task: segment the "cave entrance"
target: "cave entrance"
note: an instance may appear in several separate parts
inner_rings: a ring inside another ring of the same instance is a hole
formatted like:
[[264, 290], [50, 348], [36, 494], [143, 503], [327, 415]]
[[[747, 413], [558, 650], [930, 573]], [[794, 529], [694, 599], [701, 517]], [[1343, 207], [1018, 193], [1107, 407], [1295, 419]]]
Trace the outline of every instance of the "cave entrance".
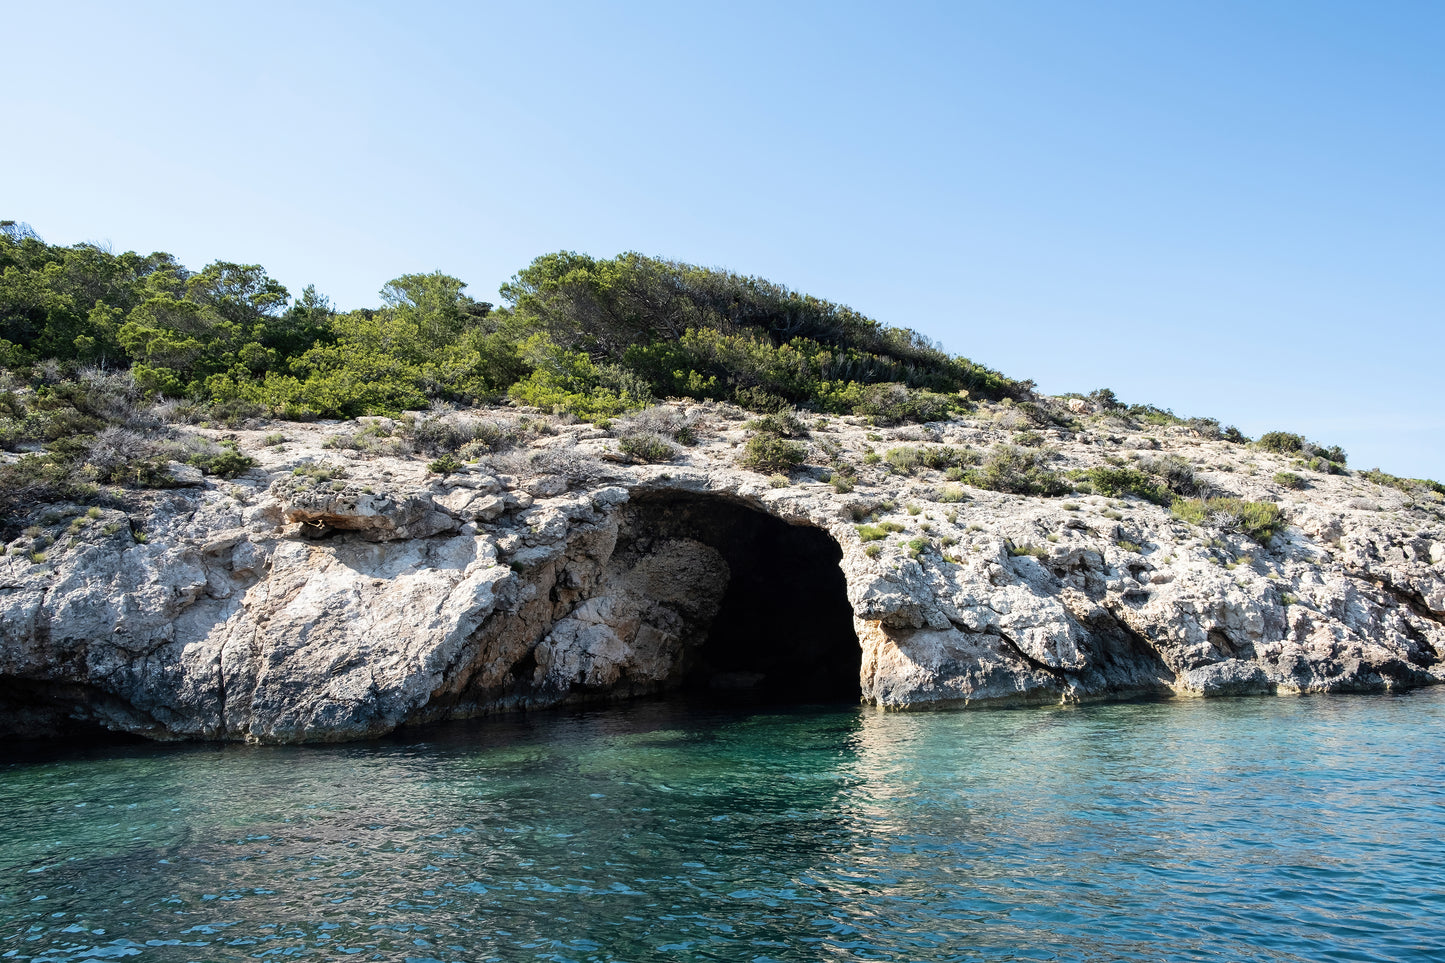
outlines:
[[727, 589], [703, 641], [691, 649], [681, 668], [680, 689], [720, 701], [787, 703], [857, 702], [860, 697], [861, 650], [841, 569], [842, 549], [826, 531], [809, 525], [792, 525], [743, 504], [715, 496], [673, 493], [635, 497], [630, 528], [634, 537], [683, 537], [697, 540], [719, 552], [730, 569]]

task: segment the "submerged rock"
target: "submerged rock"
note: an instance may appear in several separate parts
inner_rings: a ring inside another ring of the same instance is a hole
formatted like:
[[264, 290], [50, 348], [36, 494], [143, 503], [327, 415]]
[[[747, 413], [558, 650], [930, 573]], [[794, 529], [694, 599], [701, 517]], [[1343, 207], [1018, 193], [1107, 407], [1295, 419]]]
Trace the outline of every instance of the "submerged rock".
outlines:
[[[698, 442], [667, 465], [623, 465], [613, 440], [588, 426], [541, 438], [531, 450], [440, 479], [425, 472], [426, 458], [323, 449], [329, 426], [288, 425], [289, 449], [264, 446], [261, 432], [240, 432], [240, 443], [261, 465], [233, 483], [196, 478], [128, 513], [53, 506], [36, 509], [49, 546], [39, 553], [34, 533], [13, 541], [0, 561], [0, 732], [28, 737], [103, 728], [154, 738], [302, 742], [365, 738], [436, 719], [634, 696], [682, 687], [781, 698], [858, 698], [881, 707], [1042, 703], [1160, 695], [1222, 695], [1385, 690], [1445, 682], [1445, 532], [1440, 504], [1378, 486], [1359, 476], [1312, 476], [1307, 497], [1270, 484], [1285, 459], [1177, 431], [1161, 441], [1220, 493], [1279, 502], [1287, 527], [1266, 545], [1221, 528], [1190, 526], [1161, 507], [1130, 497], [1033, 498], [944, 484], [938, 471], [888, 472], [863, 458], [875, 439], [917, 446], [989, 445], [1010, 435], [985, 417], [914, 428], [872, 430], [847, 418], [813, 426], [813, 463], [782, 488], [734, 464], [744, 432], [733, 409], [702, 406], [689, 412]], [[1162, 446], [1116, 425], [1106, 434], [1054, 432], [1049, 442], [1059, 468], [1084, 468]], [[829, 464], [857, 466], [857, 486], [845, 494], [823, 483]], [[889, 523], [864, 540], [854, 520]]]

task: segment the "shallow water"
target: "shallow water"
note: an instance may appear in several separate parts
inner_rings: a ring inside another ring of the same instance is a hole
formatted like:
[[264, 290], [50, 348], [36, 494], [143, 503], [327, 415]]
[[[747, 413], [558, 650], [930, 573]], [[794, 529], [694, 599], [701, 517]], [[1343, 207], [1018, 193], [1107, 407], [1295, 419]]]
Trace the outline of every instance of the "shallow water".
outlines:
[[778, 960], [1445, 960], [1445, 690], [1405, 695], [1187, 701], [1048, 709], [897, 714], [850, 707], [748, 712], [690, 711], [674, 704], [446, 726], [375, 744], [302, 748], [129, 746], [0, 758], [0, 959], [173, 961], [290, 957], [407, 960]]

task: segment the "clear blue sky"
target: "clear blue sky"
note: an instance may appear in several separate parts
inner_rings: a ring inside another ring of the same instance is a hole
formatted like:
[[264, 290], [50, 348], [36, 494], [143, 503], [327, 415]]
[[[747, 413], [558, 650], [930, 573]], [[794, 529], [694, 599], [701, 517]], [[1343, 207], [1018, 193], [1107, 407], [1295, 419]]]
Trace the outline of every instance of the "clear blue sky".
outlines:
[[951, 349], [1053, 392], [1111, 387], [1122, 397], [1234, 423], [1251, 435], [1279, 427], [1347, 448], [1353, 465], [1445, 479], [1445, 377], [1445, 2], [1078, 2], [905, 3], [28, 4], [3, 4], [7, 77], [0, 170], [0, 216], [27, 221], [51, 242], [107, 241], [117, 249], [168, 250], [196, 269], [215, 258], [260, 263], [294, 292], [312, 282], [342, 308], [375, 304], [379, 287], [401, 273], [439, 269], [470, 282], [472, 296], [495, 301], [497, 285], [540, 253], [567, 248], [606, 257], [629, 249], [760, 275], [926, 333]]

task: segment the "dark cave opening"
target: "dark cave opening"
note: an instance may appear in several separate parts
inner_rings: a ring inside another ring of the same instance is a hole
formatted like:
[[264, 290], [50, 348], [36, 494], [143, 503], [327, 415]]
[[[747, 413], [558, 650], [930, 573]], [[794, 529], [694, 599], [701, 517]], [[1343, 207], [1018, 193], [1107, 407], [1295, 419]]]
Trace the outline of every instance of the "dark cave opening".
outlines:
[[635, 497], [630, 527], [635, 537], [687, 537], [708, 545], [722, 556], [730, 571], [727, 589], [704, 641], [691, 652], [682, 669], [681, 689], [716, 701], [764, 701], [774, 703], [856, 702], [859, 698], [861, 653], [841, 568], [842, 548], [825, 530], [807, 525], [793, 525], [740, 503], [716, 496], [673, 493]]

